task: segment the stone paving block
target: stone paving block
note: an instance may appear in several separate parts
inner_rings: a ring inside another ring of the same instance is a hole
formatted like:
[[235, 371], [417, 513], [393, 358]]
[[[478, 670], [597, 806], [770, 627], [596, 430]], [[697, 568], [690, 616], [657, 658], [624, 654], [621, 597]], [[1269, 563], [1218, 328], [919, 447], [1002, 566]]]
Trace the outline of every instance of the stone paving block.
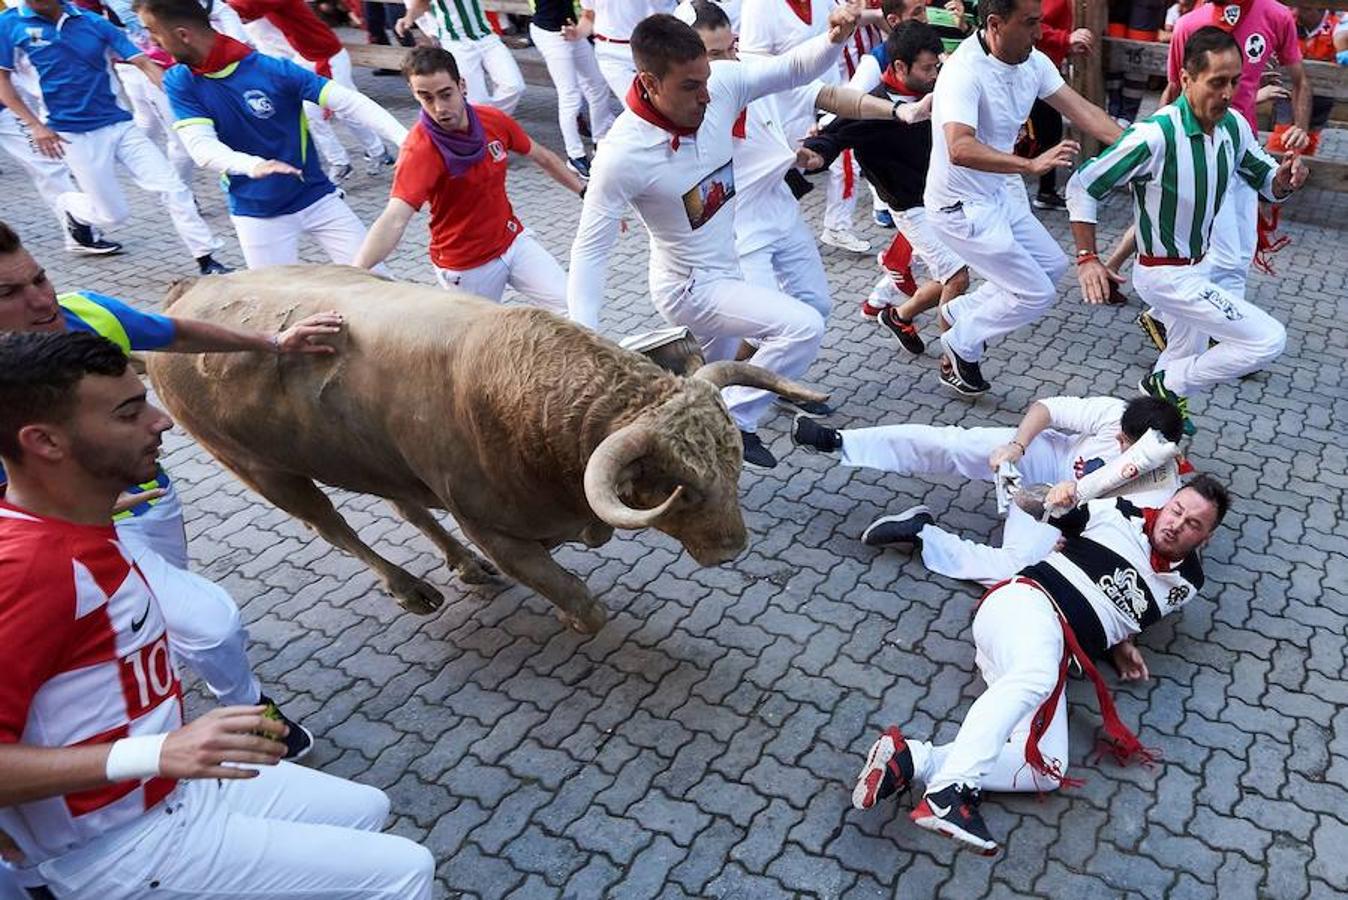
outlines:
[[598, 806], [592, 806], [567, 828], [564, 834], [582, 848], [594, 853], [601, 853], [621, 866], [626, 867], [640, 850], [651, 842], [653, 835], [639, 828], [630, 820], [611, 816]]

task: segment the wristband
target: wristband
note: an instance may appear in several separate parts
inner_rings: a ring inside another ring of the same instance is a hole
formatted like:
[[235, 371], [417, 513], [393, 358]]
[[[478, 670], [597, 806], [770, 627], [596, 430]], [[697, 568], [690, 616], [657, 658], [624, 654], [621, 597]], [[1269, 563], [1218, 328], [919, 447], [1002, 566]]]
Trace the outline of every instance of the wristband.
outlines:
[[1009, 443], [1019, 448], [1023, 456], [1026, 452], [1026, 446], [1019, 441], [1013, 438]]
[[899, 110], [904, 101], [900, 100], [894, 100], [891, 110], [891, 118], [895, 120], [900, 120]]
[[167, 733], [139, 736], [120, 739], [113, 743], [106, 762], [105, 773], [109, 782], [139, 781], [158, 776], [160, 772], [159, 762], [162, 746], [167, 737]]
[[271, 352], [278, 354], [281, 352], [280, 339], [279, 333], [270, 336], [269, 343]]
[[1099, 258], [1097, 253], [1093, 252], [1080, 252], [1076, 258], [1076, 264], [1079, 266], [1083, 265], [1089, 262], [1098, 261]]

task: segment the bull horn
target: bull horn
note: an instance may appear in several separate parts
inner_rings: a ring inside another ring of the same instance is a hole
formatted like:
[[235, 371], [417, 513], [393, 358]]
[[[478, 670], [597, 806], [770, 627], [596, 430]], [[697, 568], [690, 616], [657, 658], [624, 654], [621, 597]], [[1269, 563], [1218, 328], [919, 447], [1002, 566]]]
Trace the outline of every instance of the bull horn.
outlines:
[[636, 509], [626, 504], [618, 494], [617, 484], [627, 466], [647, 453], [655, 437], [655, 432], [646, 425], [628, 424], [605, 438], [589, 457], [584, 476], [584, 487], [587, 500], [593, 511], [602, 520], [614, 528], [637, 529], [650, 527], [671, 508], [683, 491], [683, 486], [677, 486], [667, 499], [657, 507], [647, 510]]
[[764, 368], [745, 362], [723, 360], [707, 364], [698, 369], [692, 377], [707, 381], [719, 388], [735, 385], [759, 388], [799, 402], [826, 402], [829, 395], [811, 389]]

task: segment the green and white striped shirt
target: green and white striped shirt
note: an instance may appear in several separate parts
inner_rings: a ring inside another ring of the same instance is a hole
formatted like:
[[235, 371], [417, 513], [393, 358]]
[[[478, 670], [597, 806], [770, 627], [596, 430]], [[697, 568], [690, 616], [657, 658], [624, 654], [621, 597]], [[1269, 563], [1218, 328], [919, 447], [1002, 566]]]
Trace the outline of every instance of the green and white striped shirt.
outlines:
[[1273, 200], [1272, 183], [1278, 164], [1259, 144], [1245, 119], [1228, 111], [1210, 135], [1205, 134], [1185, 98], [1181, 98], [1127, 129], [1112, 146], [1082, 165], [1067, 184], [1067, 200], [1071, 221], [1096, 223], [1099, 202], [1119, 184], [1127, 184], [1132, 193], [1140, 254], [1176, 258], [1199, 258], [1208, 248], [1212, 224], [1225, 198], [1234, 172], [1268, 200]]
[[485, 15], [480, 0], [430, 0], [430, 13], [433, 17], [441, 39], [452, 41], [469, 40], [473, 41], [481, 39], [493, 33]]

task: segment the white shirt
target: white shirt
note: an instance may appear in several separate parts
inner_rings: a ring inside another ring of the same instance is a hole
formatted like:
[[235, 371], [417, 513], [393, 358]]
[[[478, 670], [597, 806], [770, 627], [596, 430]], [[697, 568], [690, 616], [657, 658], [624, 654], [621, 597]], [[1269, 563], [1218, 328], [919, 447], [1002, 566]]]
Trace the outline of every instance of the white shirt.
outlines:
[[786, 136], [776, 96], [759, 98], [749, 105], [746, 115], [744, 139], [735, 139], [733, 156], [736, 187], [735, 233], [737, 254], [741, 257], [775, 242], [789, 231], [800, 213], [798, 203], [783, 178], [795, 162], [795, 154]]
[[735, 245], [733, 127], [742, 110], [757, 98], [803, 84], [835, 66], [840, 49], [821, 34], [787, 54], [769, 59], [712, 62], [708, 88], [711, 99], [697, 133], [679, 139], [675, 149], [668, 132], [625, 109], [598, 148], [586, 193], [581, 218], [571, 252], [568, 296], [571, 318], [595, 329], [605, 289], [607, 257], [618, 235], [620, 222], [631, 205], [651, 237], [650, 280], [652, 291], [663, 295], [686, 288], [695, 275], [700, 281], [740, 277]]
[[951, 164], [944, 129], [949, 122], [974, 127], [976, 141], [1004, 153], [1011, 153], [1035, 100], [1049, 97], [1064, 86], [1064, 79], [1046, 55], [1035, 49], [1025, 63], [1010, 66], [985, 51], [979, 33], [964, 40], [944, 64], [934, 90], [933, 113], [933, 146], [924, 199], [928, 210], [939, 210], [962, 202], [999, 196], [1007, 188], [1008, 176]]
[[581, 9], [594, 11], [594, 34], [617, 41], [628, 41], [636, 25], [649, 16], [661, 13], [672, 13], [675, 6], [674, 0], [581, 0]]
[[[780, 56], [807, 40], [827, 32], [829, 15], [838, 0], [812, 0], [810, 22], [803, 21], [784, 0], [743, 0], [738, 46], [740, 54], [764, 57]], [[816, 122], [814, 102], [817, 93], [798, 90], [778, 100], [786, 136], [793, 147], [801, 142]], [[820, 76], [821, 81], [832, 84], [841, 82], [841, 53], [838, 64]]]

